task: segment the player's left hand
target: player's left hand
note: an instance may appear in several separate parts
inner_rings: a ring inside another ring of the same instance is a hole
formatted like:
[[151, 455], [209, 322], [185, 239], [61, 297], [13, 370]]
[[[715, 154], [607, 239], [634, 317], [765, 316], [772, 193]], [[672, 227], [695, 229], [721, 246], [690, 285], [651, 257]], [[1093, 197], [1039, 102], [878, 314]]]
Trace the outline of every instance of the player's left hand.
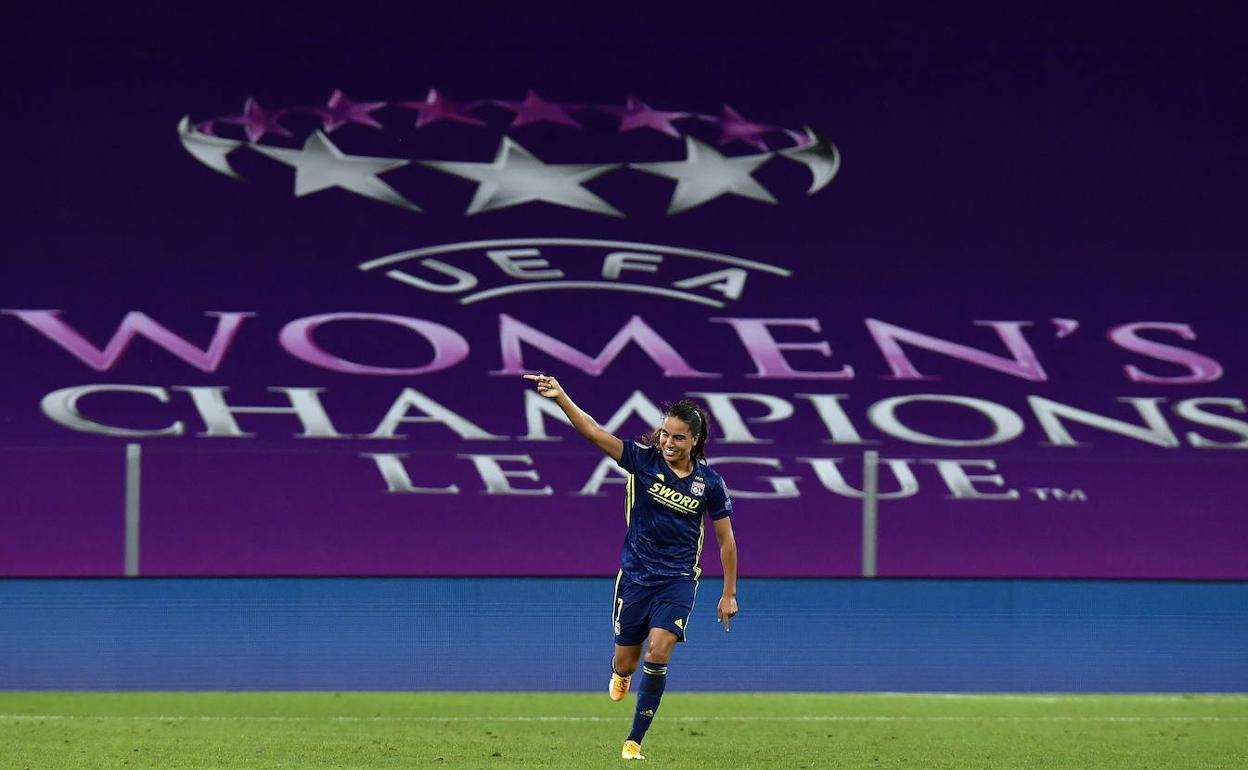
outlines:
[[718, 603], [717, 612], [718, 619], [722, 624], [725, 632], [729, 632], [731, 618], [738, 614], [738, 605], [735, 597], [723, 596]]
[[538, 393], [548, 398], [557, 399], [563, 392], [559, 383], [553, 376], [545, 375], [527, 374], [523, 375], [524, 379], [534, 382]]

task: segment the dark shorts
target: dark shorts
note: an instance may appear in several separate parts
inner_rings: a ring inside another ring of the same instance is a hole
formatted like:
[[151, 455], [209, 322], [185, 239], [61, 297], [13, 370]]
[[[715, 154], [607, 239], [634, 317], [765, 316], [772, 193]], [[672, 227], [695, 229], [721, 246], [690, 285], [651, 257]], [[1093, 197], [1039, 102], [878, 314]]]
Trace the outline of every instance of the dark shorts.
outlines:
[[651, 628], [662, 628], [674, 633], [681, 642], [685, 641], [685, 630], [692, 612], [696, 595], [697, 583], [692, 580], [682, 580], [655, 586], [645, 586], [634, 583], [621, 575], [617, 580], [612, 612], [615, 642], [619, 646], [631, 646], [639, 644], [648, 637]]

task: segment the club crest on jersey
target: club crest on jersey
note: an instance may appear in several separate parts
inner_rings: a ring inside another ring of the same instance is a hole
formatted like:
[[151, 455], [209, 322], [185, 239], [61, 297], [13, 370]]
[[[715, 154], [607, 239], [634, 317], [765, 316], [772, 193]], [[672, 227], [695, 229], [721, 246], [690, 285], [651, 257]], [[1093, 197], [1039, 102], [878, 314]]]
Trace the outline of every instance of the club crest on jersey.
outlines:
[[704, 482], [696, 481], [691, 484], [691, 495], [702, 497], [705, 491], [705, 486]]

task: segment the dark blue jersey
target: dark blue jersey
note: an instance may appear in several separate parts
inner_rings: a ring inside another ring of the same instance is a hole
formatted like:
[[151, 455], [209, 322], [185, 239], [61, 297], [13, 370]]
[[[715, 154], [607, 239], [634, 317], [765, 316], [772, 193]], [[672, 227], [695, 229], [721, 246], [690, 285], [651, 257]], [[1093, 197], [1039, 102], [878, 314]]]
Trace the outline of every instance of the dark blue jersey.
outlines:
[[628, 474], [626, 504], [628, 529], [621, 557], [622, 574], [633, 582], [645, 585], [654, 585], [680, 580], [696, 580], [700, 573], [699, 563], [705, 534], [702, 517], [707, 514], [714, 520], [730, 516], [732, 505], [722, 478], [703, 462], [695, 463], [691, 474], [681, 479], [666, 463], [659, 449], [624, 440], [622, 456], [618, 463]]

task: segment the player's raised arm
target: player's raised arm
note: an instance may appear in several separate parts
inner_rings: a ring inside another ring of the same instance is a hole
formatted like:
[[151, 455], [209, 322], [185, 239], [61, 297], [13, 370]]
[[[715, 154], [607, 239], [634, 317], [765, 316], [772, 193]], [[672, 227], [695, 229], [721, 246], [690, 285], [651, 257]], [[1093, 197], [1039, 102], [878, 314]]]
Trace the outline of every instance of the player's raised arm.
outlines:
[[623, 453], [623, 444], [621, 440], [601, 427], [592, 416], [582, 410], [573, 402], [554, 377], [547, 375], [534, 375], [530, 374], [523, 377], [535, 383], [537, 392], [541, 395], [554, 400], [567, 416], [578, 433], [593, 443], [612, 459], [619, 462]]

